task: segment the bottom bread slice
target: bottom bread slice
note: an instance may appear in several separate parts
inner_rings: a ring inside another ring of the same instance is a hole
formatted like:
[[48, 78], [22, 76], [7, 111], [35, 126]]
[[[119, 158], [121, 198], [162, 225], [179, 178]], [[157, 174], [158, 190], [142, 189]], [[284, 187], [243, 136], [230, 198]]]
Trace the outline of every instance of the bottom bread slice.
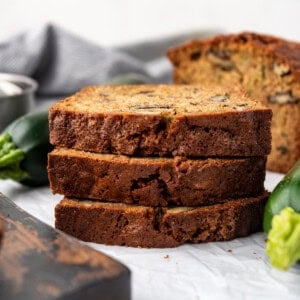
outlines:
[[135, 247], [154, 247], [158, 248], [175, 247], [188, 242], [193, 243], [230, 240], [239, 237], [243, 237], [261, 230], [264, 207], [269, 194], [265, 192], [261, 196], [234, 200], [221, 204], [198, 207], [176, 207], [170, 208], [138, 206], [119, 203], [105, 203], [65, 198], [55, 207], [55, 214], [56, 220], [55, 227], [84, 241], [100, 243], [111, 245], [123, 245]]

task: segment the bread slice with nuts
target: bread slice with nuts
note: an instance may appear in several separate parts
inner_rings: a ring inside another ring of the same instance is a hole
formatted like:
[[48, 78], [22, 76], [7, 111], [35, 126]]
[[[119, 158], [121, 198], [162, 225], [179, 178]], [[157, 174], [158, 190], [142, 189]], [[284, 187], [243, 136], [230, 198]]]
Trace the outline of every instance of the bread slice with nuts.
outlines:
[[271, 136], [270, 132], [271, 110], [254, 101], [252, 101], [241, 92], [216, 86], [212, 87], [177, 85], [140, 85], [138, 86], [94, 86], [85, 88], [78, 93], [55, 104], [50, 109], [49, 115], [50, 131], [50, 140], [53, 145], [95, 152], [121, 154], [133, 156], [186, 156], [190, 157], [209, 156], [266, 156], [270, 151]]
[[264, 208], [268, 193], [254, 198], [237, 199], [226, 203], [200, 207], [157, 208], [119, 203], [112, 203], [94, 202], [65, 198], [55, 207], [55, 227], [84, 241], [115, 245], [123, 245], [135, 247], [175, 247], [185, 243], [194, 243], [214, 241], [223, 241], [246, 236], [262, 229], [262, 220]]
[[172, 158], [144, 157], [139, 158], [109, 154], [100, 154], [70, 149], [55, 149], [48, 155], [48, 174], [52, 192], [62, 194], [69, 197], [86, 198], [105, 201], [152, 206], [165, 206], [176, 205], [191, 206], [206, 205], [225, 202], [232, 198], [239, 198], [260, 195], [264, 190], [264, 184], [266, 157], [196, 159], [188, 159], [181, 157]]
[[272, 171], [287, 172], [300, 157], [300, 44], [271, 36], [251, 33], [243, 33], [234, 35], [222, 35], [206, 40], [191, 41], [168, 52], [168, 56], [174, 66], [174, 83], [194, 84], [198, 83], [202, 84], [233, 85], [242, 84], [249, 95], [271, 108], [273, 112], [272, 133], [272, 150], [268, 159], [267, 168]]

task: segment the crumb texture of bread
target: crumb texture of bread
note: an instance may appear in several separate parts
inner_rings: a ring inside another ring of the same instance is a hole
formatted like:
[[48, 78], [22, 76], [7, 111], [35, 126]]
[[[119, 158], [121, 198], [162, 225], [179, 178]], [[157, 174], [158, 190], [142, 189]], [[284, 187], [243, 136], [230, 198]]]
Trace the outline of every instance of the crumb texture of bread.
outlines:
[[247, 32], [233, 35], [222, 35], [205, 40], [195, 40], [173, 49], [168, 52], [168, 56], [174, 66], [174, 82], [178, 84], [229, 85], [235, 86], [241, 83], [249, 96], [272, 109], [273, 117], [271, 129], [272, 135], [272, 149], [267, 161], [267, 169], [274, 171], [285, 173], [291, 168], [300, 157], [300, 44], [272, 36]]
[[64, 198], [55, 208], [55, 227], [84, 241], [100, 243], [111, 245], [123, 245], [135, 247], [154, 247], [158, 248], [175, 247], [185, 243], [193, 243], [230, 240], [238, 237], [242, 237], [261, 230], [264, 207], [269, 193], [265, 192], [261, 196], [235, 200], [221, 204], [193, 208], [193, 207], [158, 208], [118, 203], [105, 203]]
[[130, 204], [138, 204], [148, 206], [189, 206], [208, 205], [228, 201], [228, 199], [254, 196], [259, 195], [264, 191], [264, 185], [266, 157], [189, 159], [181, 157], [171, 158], [138, 158], [107, 154], [99, 154], [70, 149], [57, 148], [48, 155], [48, 170], [51, 192], [65, 195], [69, 197], [84, 198], [113, 202], [122, 202]]
[[237, 89], [233, 91], [224, 87], [204, 87], [197, 85], [140, 85], [138, 86], [94, 86], [85, 88], [73, 96], [60, 101], [52, 106], [49, 111], [50, 141], [53, 145], [57, 146], [101, 153], [122, 154], [132, 156], [184, 156], [188, 157], [215, 156], [265, 156], [271, 151], [271, 138], [270, 127], [272, 111], [261, 104], [251, 100], [242, 92]]

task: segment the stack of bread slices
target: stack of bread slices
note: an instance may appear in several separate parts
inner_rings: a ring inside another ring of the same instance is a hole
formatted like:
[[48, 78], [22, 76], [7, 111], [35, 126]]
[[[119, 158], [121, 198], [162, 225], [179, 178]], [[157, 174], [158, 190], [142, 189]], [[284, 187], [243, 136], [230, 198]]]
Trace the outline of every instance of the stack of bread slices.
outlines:
[[49, 111], [50, 142], [57, 147], [49, 154], [48, 171], [52, 191], [66, 196], [55, 208], [56, 227], [82, 240], [113, 245], [124, 245], [136, 247], [174, 247], [187, 242], [192, 243], [227, 240], [248, 235], [261, 229], [263, 211], [268, 194], [264, 189], [266, 158], [271, 148], [271, 110], [248, 98], [241, 91], [217, 87], [193, 85], [140, 85], [136, 86], [97, 86], [85, 88], [76, 94], [53, 105]]

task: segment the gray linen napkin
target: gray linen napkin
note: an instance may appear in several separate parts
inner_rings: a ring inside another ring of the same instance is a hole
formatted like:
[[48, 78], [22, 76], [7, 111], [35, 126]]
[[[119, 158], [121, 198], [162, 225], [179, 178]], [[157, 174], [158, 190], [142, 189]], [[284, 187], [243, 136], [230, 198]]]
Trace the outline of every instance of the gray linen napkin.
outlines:
[[96, 84], [105, 84], [113, 82], [124, 82], [120, 76], [128, 76], [135, 81], [159, 83], [170, 82], [171, 78], [171, 66], [164, 55], [166, 50], [170, 47], [192, 38], [203, 38], [216, 33], [216, 31], [199, 31], [151, 41], [114, 48], [105, 48], [87, 41], [55, 25], [47, 24], [39, 28], [18, 35], [5, 42], [0, 43], [0, 72], [15, 73], [26, 75], [35, 79], [39, 82], [38, 97], [56, 97], [74, 93], [84, 86]]

